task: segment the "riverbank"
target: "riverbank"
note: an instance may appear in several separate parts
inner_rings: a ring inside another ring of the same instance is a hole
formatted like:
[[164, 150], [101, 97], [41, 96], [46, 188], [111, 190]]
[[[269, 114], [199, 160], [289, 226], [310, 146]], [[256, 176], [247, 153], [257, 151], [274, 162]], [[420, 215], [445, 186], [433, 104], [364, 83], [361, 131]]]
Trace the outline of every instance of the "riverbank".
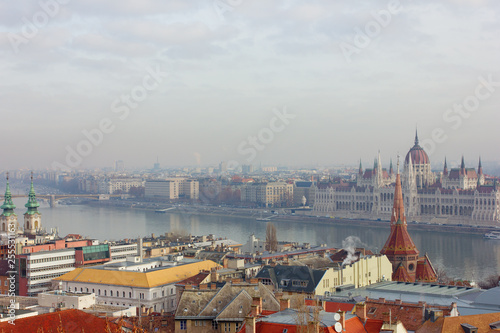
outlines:
[[[272, 214], [269, 210], [249, 208], [239, 208], [223, 206], [216, 206], [184, 204], [166, 204], [143, 202], [131, 202], [119, 200], [110, 200], [108, 201], [85, 201], [81, 203], [96, 207], [108, 207], [154, 211], [160, 214], [176, 214], [220, 216], [229, 217], [255, 219], [256, 222], [282, 222], [305, 223], [326, 225], [359, 226], [364, 226], [372, 228], [390, 228], [389, 220], [378, 220], [320, 217], [316, 216], [279, 214]], [[465, 234], [483, 234], [497, 229], [490, 227], [467, 226], [453, 225], [410, 222], [408, 225], [408, 230], [420, 230], [432, 232], [449, 232]]]

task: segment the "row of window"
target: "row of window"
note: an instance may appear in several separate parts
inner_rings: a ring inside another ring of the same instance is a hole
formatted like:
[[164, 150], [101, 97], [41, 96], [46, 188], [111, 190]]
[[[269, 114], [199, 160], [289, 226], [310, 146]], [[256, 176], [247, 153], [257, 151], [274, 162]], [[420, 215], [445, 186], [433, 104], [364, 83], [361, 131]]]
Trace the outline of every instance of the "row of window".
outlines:
[[[109, 297], [121, 297], [125, 298], [126, 296], [126, 292], [122, 290], [121, 294], [120, 291], [113, 292], [113, 290], [109, 290]], [[95, 293], [95, 289], [94, 288], [90, 290], [89, 288], [85, 288], [85, 292], [88, 293], [90, 292]], [[145, 299], [145, 293], [139, 293], [139, 298], [141, 299]], [[102, 296], [108, 296], [108, 292], [107, 290], [103, 290], [102, 292]], [[170, 288], [170, 295], [174, 295], [174, 288]], [[101, 297], [101, 289], [97, 289], [97, 295]], [[157, 292], [153, 292], [153, 299], [157, 299]], [[165, 290], [162, 290], [162, 297], [166, 297], [166, 293]], [[132, 298], [132, 292], [128, 292], [128, 298]], [[84, 288], [80, 287], [80, 292], [84, 293]], [[73, 290], [69, 286], [68, 291], [70, 292]], [[74, 291], [78, 291], [78, 288], [75, 288]]]
[[31, 264], [41, 263], [57, 261], [66, 260], [76, 259], [74, 255], [68, 255], [66, 256], [62, 256], [45, 258], [28, 260], [28, 263]]
[[55, 265], [42, 267], [38, 268], [34, 268], [30, 270], [31, 274], [34, 273], [40, 272], [53, 270], [55, 269], [74, 268], [74, 264], [64, 264], [62, 265]]

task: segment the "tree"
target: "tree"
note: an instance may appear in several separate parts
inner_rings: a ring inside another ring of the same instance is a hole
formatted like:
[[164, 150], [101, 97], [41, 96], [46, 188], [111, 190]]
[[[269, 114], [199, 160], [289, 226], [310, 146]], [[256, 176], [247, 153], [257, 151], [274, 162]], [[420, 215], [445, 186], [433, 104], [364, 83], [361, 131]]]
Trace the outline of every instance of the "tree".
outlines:
[[270, 252], [276, 252], [277, 250], [278, 244], [276, 232], [276, 229], [272, 222], [268, 222], [267, 224], [266, 233], [266, 250]]
[[144, 186], [136, 187], [138, 186], [133, 186], [132, 188], [131, 186], [128, 192], [129, 194], [134, 196], [137, 197], [143, 197], [145, 192], [145, 188]]
[[490, 289], [496, 287], [500, 285], [500, 276], [496, 275], [490, 275], [485, 279], [479, 282], [478, 281], [478, 286], [482, 289]]

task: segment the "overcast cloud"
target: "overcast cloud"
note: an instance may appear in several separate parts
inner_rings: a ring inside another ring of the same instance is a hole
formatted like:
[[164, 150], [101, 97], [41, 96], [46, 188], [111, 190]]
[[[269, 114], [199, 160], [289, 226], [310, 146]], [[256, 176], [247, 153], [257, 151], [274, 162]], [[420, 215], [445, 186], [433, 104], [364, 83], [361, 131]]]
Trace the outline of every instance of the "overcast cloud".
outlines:
[[[427, 148], [434, 167], [441, 165], [445, 155], [455, 164], [464, 153], [468, 166], [475, 166], [479, 155], [486, 161], [498, 161], [500, 94], [500, 2], [491, 0], [417, 1], [316, 1], [210, 0], [204, 1], [42, 0], [38, 1], [0, 1], [0, 67], [2, 75], [0, 94], [2, 153], [2, 168], [49, 168], [55, 160], [64, 165], [68, 148], [75, 149], [86, 138], [82, 132], [98, 128], [102, 119], [110, 119], [112, 128], [80, 163], [81, 167], [112, 166], [115, 160], [124, 160], [128, 167], [152, 166], [158, 156], [163, 166], [218, 164], [221, 160], [235, 160], [246, 164], [249, 156], [238, 152], [238, 147], [267, 127], [275, 114], [272, 109], [285, 110], [295, 116], [250, 162], [254, 164], [293, 165], [313, 165], [356, 164], [360, 157], [368, 166], [379, 149], [385, 166], [399, 153], [404, 155], [413, 144], [414, 131], [418, 124], [420, 140], [436, 147]], [[113, 108], [114, 102], [142, 84], [151, 71], [161, 71], [160, 84], [125, 115]], [[472, 102], [459, 113], [452, 106]]]

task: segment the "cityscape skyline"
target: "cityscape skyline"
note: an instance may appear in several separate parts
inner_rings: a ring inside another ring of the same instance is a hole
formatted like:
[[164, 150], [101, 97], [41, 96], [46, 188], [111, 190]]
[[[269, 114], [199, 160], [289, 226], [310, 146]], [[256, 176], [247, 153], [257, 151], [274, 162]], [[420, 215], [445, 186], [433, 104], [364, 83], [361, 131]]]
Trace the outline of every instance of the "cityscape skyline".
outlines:
[[[211, 165], [233, 160], [241, 164], [299, 165], [313, 163], [320, 165], [353, 164], [361, 158], [366, 162], [379, 151], [388, 159], [411, 148], [413, 131], [418, 126], [421, 143], [435, 166], [443, 163], [445, 154], [452, 163], [464, 155], [469, 166], [475, 166], [480, 154], [485, 163], [500, 161], [493, 153], [500, 138], [494, 120], [500, 102], [498, 52], [500, 4], [490, 1], [448, 1], [443, 3], [395, 1], [352, 4], [327, 4], [317, 1], [306, 4], [284, 2], [236, 1], [225, 7], [218, 1], [171, 1], [167, 4], [148, 1], [139, 3], [111, 1], [105, 5], [92, 1], [85, 5], [59, 0], [48, 5], [8, 2], [2, 4], [0, 50], [3, 60], [2, 109], [4, 123], [24, 126], [5, 126], [2, 139], [10, 141], [4, 154], [4, 167], [10, 169], [25, 167], [37, 169], [65, 166], [71, 169], [110, 166], [117, 160], [124, 160], [130, 168], [152, 164], [158, 155], [164, 166], [185, 165]], [[70, 157], [71, 151], [79, 153], [80, 158]]]

